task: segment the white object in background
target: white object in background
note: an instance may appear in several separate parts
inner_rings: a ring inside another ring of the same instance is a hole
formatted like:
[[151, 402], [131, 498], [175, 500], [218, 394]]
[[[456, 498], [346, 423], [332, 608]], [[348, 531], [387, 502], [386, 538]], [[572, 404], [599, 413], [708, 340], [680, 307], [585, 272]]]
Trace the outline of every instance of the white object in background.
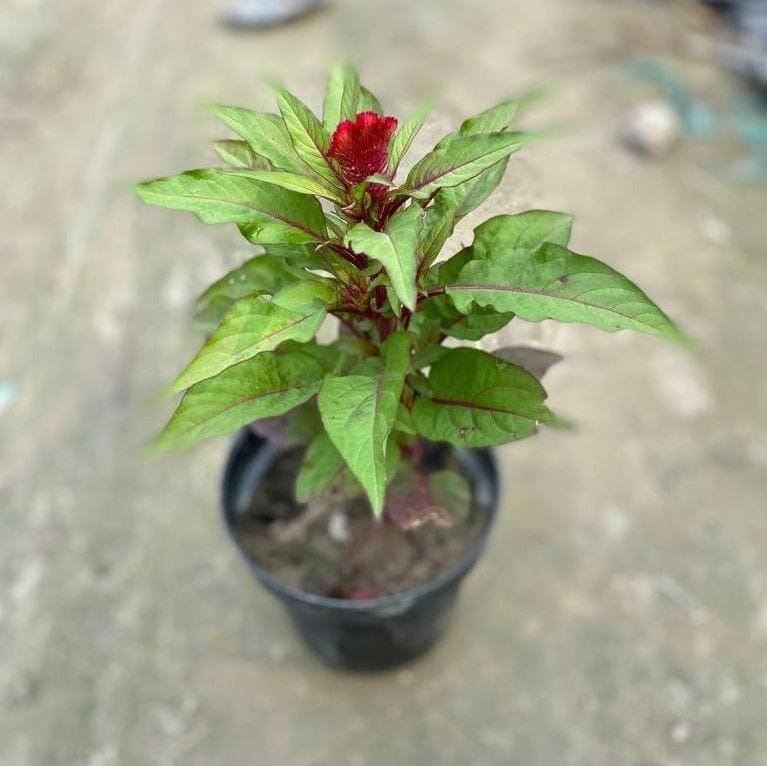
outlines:
[[10, 406], [17, 397], [20, 387], [17, 381], [9, 380], [4, 381], [0, 381], [0, 413], [1, 413]]
[[622, 130], [622, 138], [629, 147], [641, 155], [657, 159], [668, 155], [681, 138], [681, 127], [678, 115], [670, 104], [662, 100], [645, 102], [632, 110], [625, 121]]
[[289, 22], [324, 5], [324, 0], [242, 0], [225, 9], [220, 16], [220, 20], [227, 26], [240, 29], [255, 29], [269, 27]]

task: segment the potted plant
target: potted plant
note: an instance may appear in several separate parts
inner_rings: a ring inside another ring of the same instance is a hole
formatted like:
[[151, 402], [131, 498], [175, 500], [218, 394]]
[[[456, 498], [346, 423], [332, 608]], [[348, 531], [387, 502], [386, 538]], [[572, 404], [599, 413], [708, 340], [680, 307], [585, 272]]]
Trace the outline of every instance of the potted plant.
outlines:
[[[489, 448], [532, 435], [540, 424], [557, 426], [539, 378], [556, 355], [521, 347], [489, 352], [461, 345], [502, 329], [510, 320], [581, 322], [609, 331], [630, 329], [681, 340], [671, 320], [631, 281], [600, 261], [568, 249], [572, 217], [545, 209], [495, 216], [475, 228], [473, 242], [445, 260], [436, 261], [458, 221], [483, 202], [499, 184], [510, 158], [531, 136], [511, 129], [520, 102], [506, 101], [467, 120], [402, 175], [397, 171], [428, 113], [424, 108], [402, 123], [385, 112], [351, 67], [338, 66], [329, 76], [322, 122], [289, 91], [276, 86], [279, 115], [220, 105], [211, 110], [240, 137], [215, 143], [225, 168], [195, 170], [137, 185], [137, 193], [144, 202], [192, 212], [204, 223], [235, 223], [244, 237], [264, 250], [214, 284], [197, 301], [196, 320], [209, 337], [170, 388], [184, 397], [156, 443], [158, 449], [176, 448], [239, 430], [225, 472], [223, 494], [225, 521], [259, 579], [284, 602], [308, 642], [330, 663], [358, 669], [378, 669], [409, 659], [427, 648], [441, 632], [460, 582], [481, 551], [497, 508], [497, 477]], [[330, 317], [337, 319], [336, 338], [319, 343], [317, 333]]]

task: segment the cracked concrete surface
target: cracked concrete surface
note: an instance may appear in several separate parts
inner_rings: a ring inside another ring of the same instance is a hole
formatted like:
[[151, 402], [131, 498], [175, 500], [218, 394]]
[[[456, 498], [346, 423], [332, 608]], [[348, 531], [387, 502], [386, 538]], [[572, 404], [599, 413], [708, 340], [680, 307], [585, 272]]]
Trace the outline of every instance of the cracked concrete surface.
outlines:
[[[638, 161], [615, 143], [615, 127], [642, 89], [621, 77], [619, 64], [629, 53], [673, 54], [687, 25], [699, 24], [694, 7], [601, 0], [463, 3], [455, 0], [344, 1], [291, 27], [255, 36], [229, 34], [213, 25], [217, 1], [7, 0], [0, 11], [0, 160], [6, 189], [0, 214], [0, 380], [20, 385], [0, 407], [0, 763], [4, 766], [79, 766], [251, 764], [301, 766], [398, 764], [568, 766], [761, 766], [767, 763], [767, 404], [765, 340], [767, 268], [764, 188], [731, 186], [710, 170], [706, 146], [686, 145], [662, 163]], [[390, 110], [402, 114], [423, 97], [439, 91], [439, 105], [417, 148], [424, 150], [461, 117], [535, 83], [552, 82], [557, 89], [530, 121], [574, 125], [567, 137], [534, 146], [515, 159], [499, 195], [460, 227], [459, 241], [487, 214], [537, 205], [576, 212], [575, 246], [627, 271], [701, 342], [693, 354], [629, 333], [610, 336], [583, 327], [518, 324], [509, 335], [550, 346], [568, 357], [548, 377], [552, 407], [581, 423], [575, 434], [549, 433], [502, 450], [505, 509], [489, 549], [467, 584], [451, 631], [431, 655], [395, 673], [361, 678], [327, 671], [299, 643], [277, 605], [251, 582], [217, 519], [217, 485], [225, 441], [153, 463], [140, 457], [140, 446], [167, 413], [157, 394], [196, 346], [187, 318], [190, 301], [202, 286], [248, 253], [233, 231], [139, 205], [129, 193], [132, 181], [213, 162], [205, 143], [223, 134], [197, 106], [212, 101], [271, 106], [258, 78], [274, 73], [317, 106], [327, 63], [350, 56]], [[730, 83], [711, 67], [687, 58], [676, 63], [714, 99]]]

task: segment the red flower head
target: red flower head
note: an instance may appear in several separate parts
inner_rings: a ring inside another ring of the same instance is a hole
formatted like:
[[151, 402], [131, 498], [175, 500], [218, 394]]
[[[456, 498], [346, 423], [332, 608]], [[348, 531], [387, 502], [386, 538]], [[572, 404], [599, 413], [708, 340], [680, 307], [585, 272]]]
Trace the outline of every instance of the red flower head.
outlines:
[[387, 165], [389, 143], [396, 129], [398, 122], [393, 116], [383, 117], [371, 111], [359, 113], [354, 121], [347, 120], [340, 123], [333, 134], [328, 156], [336, 160], [340, 166], [343, 178], [348, 186], [359, 184], [371, 175], [385, 172]]

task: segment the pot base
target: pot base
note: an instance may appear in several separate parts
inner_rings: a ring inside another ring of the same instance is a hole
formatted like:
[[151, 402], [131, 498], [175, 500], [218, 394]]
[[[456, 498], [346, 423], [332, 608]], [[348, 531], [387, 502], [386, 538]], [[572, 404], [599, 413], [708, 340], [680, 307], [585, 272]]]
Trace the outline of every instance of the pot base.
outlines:
[[482, 550], [496, 513], [498, 486], [497, 473], [492, 456], [488, 451], [455, 451], [471, 481], [477, 508], [484, 516], [483, 529], [473, 546], [457, 564], [427, 583], [390, 595], [363, 601], [330, 598], [300, 591], [279, 580], [257, 563], [241, 546], [236, 533], [238, 519], [249, 510], [255, 492], [277, 458], [277, 450], [247, 429], [235, 439], [226, 465], [222, 490], [223, 515], [226, 526], [257, 579], [283, 603], [304, 641], [328, 664], [356, 671], [379, 671], [391, 668], [413, 659], [430, 648], [446, 626], [462, 579], [473, 565]]

